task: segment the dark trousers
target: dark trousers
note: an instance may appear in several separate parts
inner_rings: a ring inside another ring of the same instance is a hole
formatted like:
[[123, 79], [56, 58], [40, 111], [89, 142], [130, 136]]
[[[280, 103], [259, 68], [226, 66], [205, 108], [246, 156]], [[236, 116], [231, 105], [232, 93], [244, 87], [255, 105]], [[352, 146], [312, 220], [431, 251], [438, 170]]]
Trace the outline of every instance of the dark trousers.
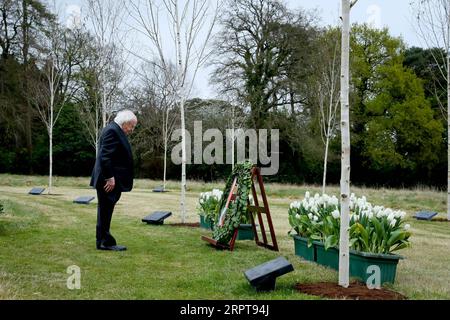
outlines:
[[110, 226], [113, 213], [115, 205], [119, 200], [121, 196], [121, 192], [117, 187], [107, 194], [102, 187], [97, 187], [98, 207], [97, 214], [96, 237], [97, 242], [97, 247], [101, 245], [109, 246], [113, 246], [117, 244], [116, 241], [110, 232]]

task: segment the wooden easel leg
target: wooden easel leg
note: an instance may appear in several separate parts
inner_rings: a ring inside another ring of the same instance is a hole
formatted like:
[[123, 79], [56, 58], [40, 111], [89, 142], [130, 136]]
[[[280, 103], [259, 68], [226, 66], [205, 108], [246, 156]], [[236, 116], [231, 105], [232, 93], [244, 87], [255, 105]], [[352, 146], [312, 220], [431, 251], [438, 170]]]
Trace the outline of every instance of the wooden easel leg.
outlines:
[[235, 229], [232, 239], [231, 239], [229, 244], [230, 250], [231, 251], [233, 251], [235, 243], [238, 233], [238, 229]]

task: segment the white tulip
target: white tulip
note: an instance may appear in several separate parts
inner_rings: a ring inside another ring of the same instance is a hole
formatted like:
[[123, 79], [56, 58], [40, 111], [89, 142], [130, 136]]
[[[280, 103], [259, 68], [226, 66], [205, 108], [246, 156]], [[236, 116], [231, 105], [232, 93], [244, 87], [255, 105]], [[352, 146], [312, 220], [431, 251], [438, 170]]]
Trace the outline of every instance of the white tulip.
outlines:
[[331, 204], [335, 206], [338, 206], [339, 202], [337, 197], [333, 195], [331, 199]]
[[338, 219], [340, 216], [340, 214], [338, 210], [334, 210], [332, 213], [332, 215], [334, 219]]
[[407, 232], [411, 227], [410, 224], [406, 224], [404, 227], [404, 228]]
[[310, 193], [307, 191], [305, 194], [305, 198], [309, 198], [310, 197]]

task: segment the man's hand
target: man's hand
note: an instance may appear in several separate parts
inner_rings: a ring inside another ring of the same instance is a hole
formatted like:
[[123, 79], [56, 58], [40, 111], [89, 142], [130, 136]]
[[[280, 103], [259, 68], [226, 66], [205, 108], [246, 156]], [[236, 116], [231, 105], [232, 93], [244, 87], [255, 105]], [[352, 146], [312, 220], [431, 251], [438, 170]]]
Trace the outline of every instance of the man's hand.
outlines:
[[104, 189], [107, 193], [111, 192], [115, 187], [115, 178], [113, 177], [111, 178], [106, 180], [106, 185], [105, 183]]

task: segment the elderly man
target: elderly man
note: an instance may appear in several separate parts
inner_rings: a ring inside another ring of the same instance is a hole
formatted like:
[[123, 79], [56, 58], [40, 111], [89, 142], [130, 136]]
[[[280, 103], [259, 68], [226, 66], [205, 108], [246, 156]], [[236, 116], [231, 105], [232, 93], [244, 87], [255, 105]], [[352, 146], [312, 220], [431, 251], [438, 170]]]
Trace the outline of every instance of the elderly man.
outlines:
[[133, 112], [129, 110], [123, 110], [118, 113], [113, 122], [105, 127], [100, 138], [98, 153], [94, 169], [92, 175], [90, 185], [96, 188], [98, 201], [96, 236], [96, 245], [98, 250], [106, 250], [121, 251], [126, 250], [126, 247], [117, 245], [116, 241], [110, 232], [110, 228], [111, 220], [115, 205], [120, 198], [122, 192], [127, 192], [131, 191], [133, 184], [133, 161], [131, 148], [126, 136], [132, 133], [137, 123], [137, 119]]

